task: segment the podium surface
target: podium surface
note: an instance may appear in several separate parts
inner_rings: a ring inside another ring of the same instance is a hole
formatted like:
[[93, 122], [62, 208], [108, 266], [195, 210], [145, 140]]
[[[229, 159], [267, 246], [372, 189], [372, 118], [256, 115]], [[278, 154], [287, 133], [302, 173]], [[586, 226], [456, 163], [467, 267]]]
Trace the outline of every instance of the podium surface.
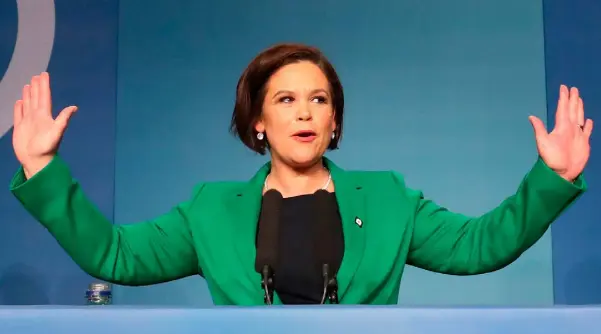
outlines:
[[422, 334], [433, 333], [456, 334], [508, 334], [529, 333], [562, 334], [601, 333], [601, 307], [499, 308], [410, 308], [398, 306], [328, 306], [233, 307], [195, 308], [167, 308], [112, 306], [0, 306], [0, 333], [21, 334], [46, 333], [76, 334], [166, 333], [170, 334], [191, 333], [243, 333], [247, 334], [290, 333], [339, 333], [352, 334], [401, 333]]

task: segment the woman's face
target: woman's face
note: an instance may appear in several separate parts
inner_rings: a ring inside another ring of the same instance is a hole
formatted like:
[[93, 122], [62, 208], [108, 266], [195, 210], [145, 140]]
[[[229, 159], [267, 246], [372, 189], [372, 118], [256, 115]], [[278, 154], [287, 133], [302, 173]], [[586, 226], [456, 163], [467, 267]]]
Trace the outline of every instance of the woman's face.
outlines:
[[317, 162], [323, 155], [328, 147], [336, 127], [329, 82], [319, 67], [309, 61], [304, 61], [284, 66], [274, 73], [268, 81], [261, 118], [255, 126], [256, 131], [264, 133], [268, 141], [273, 159], [277, 159], [293, 167], [298, 168], [308, 167]]

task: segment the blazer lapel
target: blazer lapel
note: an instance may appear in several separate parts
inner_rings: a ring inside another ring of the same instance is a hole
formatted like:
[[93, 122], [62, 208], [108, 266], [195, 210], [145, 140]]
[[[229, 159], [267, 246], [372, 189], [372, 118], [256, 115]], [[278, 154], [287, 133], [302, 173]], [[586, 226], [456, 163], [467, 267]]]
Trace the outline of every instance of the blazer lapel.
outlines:
[[345, 247], [343, 260], [337, 276], [339, 288], [339, 302], [343, 304], [345, 295], [354, 278], [356, 272], [363, 256], [365, 244], [365, 230], [361, 227], [366, 218], [365, 201], [364, 192], [360, 183], [349, 173], [339, 168], [330, 160], [324, 158], [327, 167], [330, 171], [334, 182], [336, 196], [342, 221], [342, 225], [344, 236], [344, 245]]
[[258, 221], [261, 207], [263, 184], [271, 165], [267, 163], [256, 173], [252, 179], [233, 195], [231, 210], [233, 225], [233, 246], [244, 272], [245, 277], [241, 278], [241, 283], [245, 290], [250, 294], [257, 304], [263, 304], [263, 290], [261, 287], [261, 279], [260, 274], [255, 271], [256, 245], [256, 237]]

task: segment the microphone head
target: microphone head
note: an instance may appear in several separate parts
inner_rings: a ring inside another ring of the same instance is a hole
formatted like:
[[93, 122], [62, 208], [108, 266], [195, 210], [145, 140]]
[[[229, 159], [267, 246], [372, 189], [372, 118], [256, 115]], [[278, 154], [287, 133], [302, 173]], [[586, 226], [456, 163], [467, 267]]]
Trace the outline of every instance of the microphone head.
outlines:
[[274, 189], [270, 189], [263, 195], [258, 225], [258, 230], [256, 242], [257, 246], [257, 253], [255, 261], [255, 270], [261, 274], [263, 270], [266, 265], [272, 268], [276, 266], [279, 242], [279, 227], [283, 197], [281, 193]]
[[336, 201], [336, 197], [331, 193], [325, 190], [319, 189], [315, 194], [315, 210], [313, 223], [312, 223], [315, 240], [314, 252], [318, 260], [317, 267], [321, 273], [324, 269], [324, 264], [329, 270], [328, 276], [334, 274], [338, 271], [340, 259], [338, 255], [337, 249], [343, 249], [342, 229], [341, 222]]
[[274, 189], [270, 189], [264, 193], [263, 196], [263, 202], [271, 200], [277, 200], [281, 201], [283, 198], [283, 196], [278, 190]]

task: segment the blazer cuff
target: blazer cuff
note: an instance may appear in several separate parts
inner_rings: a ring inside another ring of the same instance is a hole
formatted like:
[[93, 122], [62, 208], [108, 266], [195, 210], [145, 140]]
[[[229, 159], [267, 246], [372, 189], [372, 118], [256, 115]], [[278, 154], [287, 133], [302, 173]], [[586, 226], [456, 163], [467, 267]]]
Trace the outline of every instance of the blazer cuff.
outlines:
[[547, 201], [551, 201], [561, 205], [571, 201], [576, 197], [580, 195], [588, 189], [583, 175], [581, 174], [572, 182], [567, 181], [554, 171], [540, 158], [539, 158], [527, 176], [527, 182], [532, 188], [545, 195]]
[[56, 155], [44, 168], [30, 178], [26, 179], [22, 165], [14, 175], [10, 183], [10, 190], [15, 197], [24, 205], [27, 210], [35, 215], [55, 199], [57, 190], [67, 188], [74, 182], [69, 169], [66, 163], [60, 156]]

